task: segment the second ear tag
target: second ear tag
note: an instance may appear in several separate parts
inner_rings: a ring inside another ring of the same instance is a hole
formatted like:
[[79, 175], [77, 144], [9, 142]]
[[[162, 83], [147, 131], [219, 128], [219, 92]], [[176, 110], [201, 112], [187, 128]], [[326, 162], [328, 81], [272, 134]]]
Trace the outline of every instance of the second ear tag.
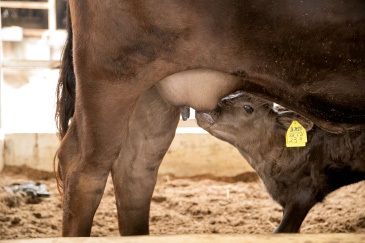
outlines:
[[289, 147], [303, 147], [306, 145], [307, 139], [307, 134], [305, 128], [297, 121], [293, 121], [289, 128], [288, 129], [286, 135], [286, 146]]

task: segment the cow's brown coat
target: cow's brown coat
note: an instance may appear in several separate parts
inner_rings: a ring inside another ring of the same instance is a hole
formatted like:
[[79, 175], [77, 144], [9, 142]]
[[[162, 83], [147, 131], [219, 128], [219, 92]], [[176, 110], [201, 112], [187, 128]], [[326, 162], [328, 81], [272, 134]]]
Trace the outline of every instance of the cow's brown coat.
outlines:
[[[310, 119], [319, 126], [334, 132], [357, 129], [360, 124], [365, 122], [364, 68], [365, 44], [365, 3], [360, 0], [347, 1], [343, 3], [336, 1], [269, 1], [207, 0], [193, 1], [167, 0], [163, 1], [149, 0], [140, 1], [134, 0], [69, 0], [72, 29], [68, 27], [69, 36], [62, 63], [62, 70], [58, 88], [58, 102], [57, 113], [62, 140], [58, 154], [60, 175], [64, 185], [64, 197], [63, 236], [85, 236], [90, 234], [93, 216], [102, 196], [107, 176], [119, 155], [128, 157], [124, 150], [129, 140], [138, 135], [130, 133], [129, 122], [139, 98], [150, 88], [164, 78], [183, 71], [203, 68], [240, 77], [242, 82], [241, 88], [294, 110]], [[137, 213], [138, 208], [128, 207], [123, 203], [118, 205], [118, 210], [132, 212], [127, 216], [119, 212], [120, 232], [125, 235], [148, 233], [148, 223], [138, 224], [139, 220], [148, 218], [148, 209]], [[148, 201], [149, 194], [142, 194], [136, 189], [138, 199]], [[129, 188], [138, 188], [140, 182], [131, 179]], [[167, 134], [166, 128], [156, 126], [156, 133]], [[138, 168], [141, 161], [136, 158], [132, 165]], [[128, 171], [127, 167], [120, 166], [123, 175]], [[126, 188], [122, 188], [118, 195], [124, 195]]]

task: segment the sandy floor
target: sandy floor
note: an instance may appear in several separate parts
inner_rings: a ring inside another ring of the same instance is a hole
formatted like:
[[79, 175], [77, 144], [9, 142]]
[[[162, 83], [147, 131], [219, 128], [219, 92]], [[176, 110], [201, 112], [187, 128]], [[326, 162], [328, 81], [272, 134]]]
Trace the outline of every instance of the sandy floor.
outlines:
[[[183, 179], [178, 179], [171, 176], [160, 176], [155, 191], [151, 208], [150, 229], [152, 235], [169, 234], [208, 233], [251, 233], [255, 234], [272, 232], [279, 223], [282, 215], [281, 209], [269, 196], [253, 174], [247, 174], [236, 178], [220, 178], [206, 177]], [[8, 168], [0, 174], [0, 239], [31, 238], [55, 237], [60, 236], [61, 226], [61, 204], [52, 174], [30, 170], [23, 171], [18, 168]], [[310, 212], [303, 224], [301, 229], [301, 233], [323, 233], [348, 232], [365, 233], [365, 182], [355, 184], [341, 188], [327, 197], [324, 203], [316, 205]], [[114, 195], [111, 181], [109, 179], [103, 199], [95, 217], [92, 232], [92, 236], [119, 236], [118, 230]], [[27, 181], [28, 180], [38, 180], [47, 185], [51, 193], [51, 197], [47, 199], [34, 200], [18, 195], [11, 196], [4, 190], [3, 186]]]

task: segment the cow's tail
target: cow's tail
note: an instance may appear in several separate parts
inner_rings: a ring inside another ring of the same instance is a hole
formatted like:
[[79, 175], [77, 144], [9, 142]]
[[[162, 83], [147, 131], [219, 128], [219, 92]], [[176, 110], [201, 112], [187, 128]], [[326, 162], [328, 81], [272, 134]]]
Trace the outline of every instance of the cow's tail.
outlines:
[[63, 52], [61, 61], [60, 72], [60, 76], [58, 81], [56, 93], [57, 97], [57, 104], [55, 117], [60, 139], [62, 139], [66, 134], [69, 126], [69, 121], [74, 114], [75, 104], [75, 90], [76, 86], [74, 70], [73, 59], [73, 43], [71, 20], [70, 13], [70, 9], [67, 5], [66, 25], [67, 31], [67, 38], [65, 46]]
[[[75, 108], [76, 80], [74, 71], [73, 58], [73, 36], [69, 4], [67, 4], [66, 17], [66, 21], [67, 39], [63, 51], [60, 68], [60, 74], [57, 86], [56, 93], [57, 98], [55, 118], [60, 140], [62, 140], [66, 134], [69, 127], [69, 122], [72, 117], [74, 113]], [[61, 178], [59, 169], [59, 165], [56, 166], [56, 158], [58, 157], [57, 152], [54, 161], [54, 172], [56, 176], [57, 183], [60, 194], [62, 195], [62, 191], [63, 185]]]

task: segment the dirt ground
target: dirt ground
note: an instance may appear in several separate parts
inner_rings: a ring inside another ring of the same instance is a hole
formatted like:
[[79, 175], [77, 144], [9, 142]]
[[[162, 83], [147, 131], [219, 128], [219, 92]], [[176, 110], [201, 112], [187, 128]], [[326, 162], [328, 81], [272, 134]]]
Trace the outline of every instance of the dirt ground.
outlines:
[[[282, 210], [268, 195], [255, 174], [249, 173], [232, 178], [216, 178], [212, 176], [202, 176], [198, 178], [176, 178], [167, 175], [159, 176], [152, 202], [150, 218], [150, 235], [173, 234], [210, 233], [242, 233], [259, 234], [272, 232], [279, 223], [282, 215]], [[0, 175], [0, 239], [59, 237], [61, 230], [61, 205], [53, 174], [27, 169], [22, 169], [15, 167], [7, 167]], [[301, 228], [301, 233], [334, 233], [345, 232], [365, 233], [365, 182], [360, 182], [340, 189], [329, 195], [323, 203], [317, 205], [310, 211]], [[118, 230], [115, 201], [111, 180], [109, 178], [103, 199], [94, 219], [92, 236], [119, 236]], [[5, 191], [4, 187], [16, 183], [22, 183], [29, 180], [37, 180], [47, 185], [51, 194], [50, 198], [38, 200], [25, 197], [18, 193], [11, 195]]]

